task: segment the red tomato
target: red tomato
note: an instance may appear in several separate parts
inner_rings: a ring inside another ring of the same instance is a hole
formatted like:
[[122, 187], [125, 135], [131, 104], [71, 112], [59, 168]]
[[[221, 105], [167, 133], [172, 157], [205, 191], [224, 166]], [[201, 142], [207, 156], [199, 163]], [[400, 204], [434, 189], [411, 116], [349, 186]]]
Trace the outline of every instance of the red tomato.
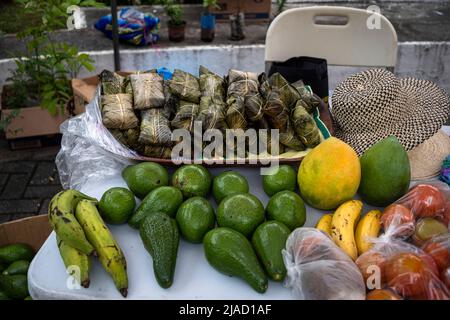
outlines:
[[434, 275], [438, 277], [439, 275], [439, 271], [437, 265], [431, 256], [426, 253], [421, 253], [419, 256], [425, 264], [427, 268], [427, 270], [434, 274]]
[[442, 214], [436, 218], [440, 221], [450, 229], [450, 201], [448, 201], [446, 203], [445, 210]]
[[430, 242], [426, 244], [425, 244], [423, 248], [422, 248], [434, 261], [441, 272], [447, 268], [449, 267], [450, 259], [450, 254], [447, 248], [442, 245], [441, 243], [436, 243]]
[[366, 300], [402, 300], [402, 298], [397, 294], [391, 290], [387, 289], [376, 289], [369, 292], [366, 297]]
[[423, 184], [419, 184], [411, 189], [408, 194], [411, 196], [411, 200], [405, 202], [404, 205], [410, 208], [417, 217], [432, 217], [440, 215], [444, 212], [445, 208], [446, 202], [443, 195], [439, 189], [434, 186], [430, 185]]
[[387, 262], [385, 268], [386, 279], [390, 287], [403, 297], [416, 296], [423, 294], [426, 290], [430, 277], [431, 273], [427, 271], [428, 267], [424, 261], [417, 255], [410, 253], [400, 253], [391, 257]]
[[385, 275], [385, 270], [386, 258], [381, 253], [372, 251], [368, 251], [361, 255], [355, 262], [363, 276], [365, 284], [367, 285], [367, 278], [374, 274], [369, 267], [372, 266], [377, 266], [380, 270], [380, 278], [381, 276], [380, 282], [382, 286], [386, 282]]
[[405, 226], [399, 229], [399, 236], [407, 236], [411, 235], [414, 231], [414, 223], [415, 219], [410, 209], [403, 205], [397, 204], [391, 204], [390, 206], [386, 207], [381, 217], [381, 224], [386, 231], [393, 222], [397, 226]]

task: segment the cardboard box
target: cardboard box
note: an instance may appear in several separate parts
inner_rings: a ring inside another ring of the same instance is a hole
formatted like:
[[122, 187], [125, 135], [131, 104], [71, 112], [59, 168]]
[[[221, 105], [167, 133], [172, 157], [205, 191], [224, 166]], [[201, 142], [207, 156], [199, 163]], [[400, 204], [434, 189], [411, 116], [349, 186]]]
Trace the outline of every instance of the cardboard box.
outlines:
[[229, 15], [240, 11], [245, 13], [245, 19], [252, 21], [267, 21], [270, 19], [271, 7], [271, 0], [217, 0], [218, 7], [212, 8], [211, 12], [215, 14], [216, 20], [220, 21], [224, 21], [229, 19]]
[[52, 230], [48, 220], [48, 215], [43, 215], [35, 216], [0, 224], [0, 247], [5, 245], [17, 243], [24, 243], [30, 245], [37, 252], [48, 237]]

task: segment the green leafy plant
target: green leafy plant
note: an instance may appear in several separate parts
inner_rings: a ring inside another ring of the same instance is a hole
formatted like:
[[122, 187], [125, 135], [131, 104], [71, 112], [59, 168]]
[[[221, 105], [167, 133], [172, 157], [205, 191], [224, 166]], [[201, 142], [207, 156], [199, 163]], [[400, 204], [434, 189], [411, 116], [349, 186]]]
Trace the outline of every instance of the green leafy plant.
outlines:
[[277, 14], [281, 13], [283, 10], [284, 12], [284, 10], [287, 0], [277, 0]]
[[57, 43], [51, 40], [50, 30], [65, 28], [69, 17], [68, 8], [73, 5], [80, 6], [103, 6], [94, 0], [16, 0], [22, 7], [25, 12], [38, 14], [41, 18], [41, 24], [30, 27], [19, 33], [17, 37], [26, 41], [26, 54], [18, 53], [19, 58], [15, 58], [16, 68], [9, 79], [11, 86], [16, 94], [8, 97], [5, 102], [9, 109], [15, 109], [28, 106], [28, 101], [36, 101], [52, 115], [56, 115], [60, 109], [62, 112], [70, 100], [72, 95], [70, 83], [70, 79], [76, 77], [81, 69], [85, 68], [89, 71], [93, 71], [92, 59], [86, 54], [79, 54], [77, 47], [64, 43]]
[[211, 13], [210, 12], [210, 8], [220, 8], [218, 4], [217, 5], [217, 0], [203, 0], [203, 6], [207, 14]]
[[176, 2], [172, 0], [167, 0], [162, 2], [165, 8], [166, 13], [169, 18], [169, 20], [170, 24], [179, 26], [184, 24], [184, 20], [182, 18], [182, 14], [183, 14], [181, 5]]

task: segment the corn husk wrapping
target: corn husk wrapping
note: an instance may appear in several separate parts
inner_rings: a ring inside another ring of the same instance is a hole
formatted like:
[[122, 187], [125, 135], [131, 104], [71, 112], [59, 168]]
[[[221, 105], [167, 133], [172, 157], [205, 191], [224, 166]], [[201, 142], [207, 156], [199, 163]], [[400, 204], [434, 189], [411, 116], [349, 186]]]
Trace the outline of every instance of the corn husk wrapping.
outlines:
[[302, 100], [298, 100], [296, 105], [292, 112], [292, 121], [296, 133], [300, 138], [304, 145], [310, 148], [317, 146], [321, 141], [319, 129], [312, 116], [310, 115], [305, 107], [306, 105]]
[[171, 130], [169, 125], [169, 121], [163, 114], [162, 109], [154, 109], [143, 110], [141, 113], [141, 125], [140, 129], [139, 142], [145, 145], [162, 145], [169, 146], [172, 144], [171, 137]]
[[199, 82], [198, 78], [189, 73], [176, 69], [175, 68], [172, 79], [167, 81], [170, 91], [174, 95], [180, 99], [198, 104], [200, 100], [201, 94], [200, 89]]
[[112, 94], [108, 95], [104, 95], [101, 97], [102, 113], [102, 121], [106, 128], [111, 129], [128, 129], [137, 127], [139, 123], [138, 119], [135, 114], [133, 110], [132, 103], [132, 96], [128, 94]]
[[165, 102], [164, 90], [163, 85], [163, 78], [156, 73], [151, 72], [149, 73], [144, 73], [134, 74], [130, 75], [130, 79], [133, 93], [134, 105], [135, 110], [143, 110], [153, 108], [158, 108], [163, 106]]
[[183, 129], [187, 130], [192, 133], [194, 128], [194, 123], [198, 115], [199, 109], [199, 105], [191, 102], [181, 100], [179, 103], [179, 106], [174, 118], [171, 122], [171, 126], [176, 129]]

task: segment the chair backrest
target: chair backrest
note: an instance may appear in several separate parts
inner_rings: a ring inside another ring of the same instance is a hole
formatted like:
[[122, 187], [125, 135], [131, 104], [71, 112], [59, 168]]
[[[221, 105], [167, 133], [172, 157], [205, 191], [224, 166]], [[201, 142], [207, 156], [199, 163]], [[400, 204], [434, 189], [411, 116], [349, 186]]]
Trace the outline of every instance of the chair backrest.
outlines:
[[[397, 56], [397, 33], [388, 19], [379, 13], [366, 10], [345, 7], [325, 6], [313, 6], [311, 7], [295, 8], [284, 11], [273, 20], [267, 32], [266, 39], [265, 58], [266, 62], [284, 61], [292, 57], [303, 56], [317, 57], [326, 59], [329, 65], [348, 66], [373, 66], [395, 68]], [[340, 17], [336, 20], [346, 20], [346, 24], [332, 24], [328, 21], [333, 17]], [[369, 29], [368, 25], [375, 26], [379, 22], [379, 28]]]

